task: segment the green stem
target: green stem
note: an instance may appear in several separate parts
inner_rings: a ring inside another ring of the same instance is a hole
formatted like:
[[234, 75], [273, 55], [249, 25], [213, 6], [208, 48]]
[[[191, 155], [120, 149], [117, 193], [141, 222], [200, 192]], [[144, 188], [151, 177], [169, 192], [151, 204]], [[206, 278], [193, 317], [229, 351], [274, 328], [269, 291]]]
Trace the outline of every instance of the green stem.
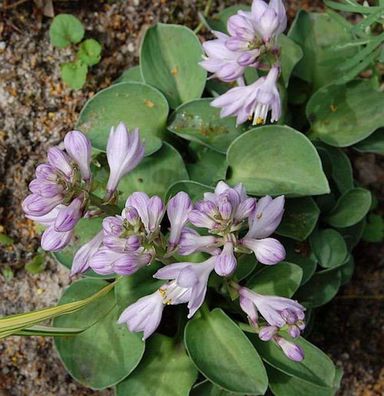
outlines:
[[89, 196], [91, 204], [97, 207], [102, 210], [102, 211], [108, 215], [112, 215], [113, 216], [121, 213], [121, 211], [119, 207], [114, 205], [108, 204], [107, 204], [100, 198], [94, 194], [90, 192]]
[[[212, 5], [212, 0], [208, 0], [206, 6], [204, 10], [203, 15], [204, 18], [208, 16], [210, 9]], [[194, 31], [195, 34], [199, 33], [199, 31], [203, 28], [205, 24], [204, 21], [201, 20], [199, 24]]]

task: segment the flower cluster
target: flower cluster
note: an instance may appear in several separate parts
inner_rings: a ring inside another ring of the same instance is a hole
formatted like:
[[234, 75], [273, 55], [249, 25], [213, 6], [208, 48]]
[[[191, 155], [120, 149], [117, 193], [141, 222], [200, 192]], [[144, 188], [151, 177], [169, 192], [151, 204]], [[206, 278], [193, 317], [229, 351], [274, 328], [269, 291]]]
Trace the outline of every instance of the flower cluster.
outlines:
[[[116, 129], [112, 128], [109, 139], [106, 154], [110, 169], [104, 198], [93, 197], [91, 169], [91, 144], [84, 134], [76, 131], [68, 133], [64, 141], [65, 151], [55, 147], [48, 152], [48, 164], [40, 165], [30, 186], [32, 194], [24, 200], [24, 209], [29, 217], [47, 226], [42, 239], [43, 249], [55, 251], [60, 250], [70, 242], [75, 225], [81, 217], [98, 215], [103, 218], [102, 229], [75, 253], [71, 272], [72, 276], [91, 269], [101, 275], [129, 276], [156, 261], [164, 265], [153, 276], [165, 282], [152, 294], [141, 298], [122, 312], [118, 323], [125, 323], [132, 332], [143, 332], [143, 339], [148, 338], [159, 326], [165, 306], [170, 305], [187, 304], [189, 310], [188, 318], [192, 317], [205, 301], [209, 278], [212, 272], [228, 279], [228, 283], [239, 296], [240, 305], [262, 340], [276, 342], [288, 357], [294, 360], [301, 360], [303, 355], [299, 347], [283, 337], [286, 332], [292, 339], [298, 337], [304, 328], [304, 308], [296, 302], [285, 298], [260, 295], [234, 282], [238, 256], [242, 254], [254, 254], [258, 262], [265, 265], [275, 265], [285, 258], [285, 250], [281, 243], [271, 236], [280, 224], [284, 211], [284, 196], [273, 198], [268, 196], [258, 199], [248, 196], [242, 183], [232, 188], [221, 180], [213, 192], [206, 192], [201, 200], [193, 203], [186, 192], [179, 192], [165, 204], [159, 196], [149, 197], [145, 192], [135, 192], [129, 196], [122, 211], [118, 206], [116, 189], [121, 178], [139, 164], [144, 154], [144, 148], [137, 129], [130, 133], [121, 123]], [[205, 254], [205, 258], [200, 264], [179, 259], [194, 253]], [[102, 212], [106, 205], [117, 215], [108, 215], [112, 211]], [[264, 322], [259, 324], [259, 312]], [[164, 224], [169, 224], [169, 230], [164, 229]]]
[[[286, 29], [287, 19], [285, 9], [282, 0], [270, 0], [269, 5], [263, 0], [253, 0], [251, 12], [240, 11], [228, 19], [227, 25], [228, 35], [220, 32], [213, 32], [216, 38], [203, 44], [206, 55], [200, 65], [219, 79], [225, 82], [237, 81], [238, 85], [213, 101], [212, 106], [221, 108], [221, 117], [232, 116], [237, 116], [237, 124], [241, 124], [249, 119], [253, 119], [253, 124], [265, 124], [268, 113], [271, 109], [271, 122], [277, 121], [281, 115], [281, 103], [277, 83], [280, 74], [279, 59], [280, 50], [277, 44], [277, 37]], [[261, 77], [247, 87], [244, 83], [244, 75], [246, 67], [251, 67], [268, 72], [266, 76]]]
[[[47, 228], [43, 234], [41, 244], [43, 249], [49, 251], [59, 251], [69, 244], [73, 236], [73, 230], [80, 219], [86, 215], [91, 202], [90, 196], [92, 185], [92, 179], [90, 166], [91, 162], [91, 143], [85, 135], [77, 130], [67, 133], [64, 139], [64, 150], [58, 147], [53, 147], [48, 150], [48, 162], [40, 165], [36, 169], [36, 178], [30, 183], [29, 187], [32, 194], [26, 197], [22, 205], [24, 211], [28, 218], [34, 220]], [[136, 166], [144, 156], [144, 148], [137, 129], [130, 134], [121, 122], [116, 129], [112, 128], [110, 134], [107, 147], [107, 157], [110, 170], [106, 197], [111, 199], [121, 178]]]

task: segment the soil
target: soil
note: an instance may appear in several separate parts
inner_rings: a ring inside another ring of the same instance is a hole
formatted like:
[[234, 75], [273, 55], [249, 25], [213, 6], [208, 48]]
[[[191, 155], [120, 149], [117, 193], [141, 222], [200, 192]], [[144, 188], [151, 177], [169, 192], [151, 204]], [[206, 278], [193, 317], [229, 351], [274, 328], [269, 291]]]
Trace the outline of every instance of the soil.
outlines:
[[[71, 130], [84, 103], [99, 90], [110, 85], [126, 68], [137, 63], [139, 43], [146, 28], [157, 21], [184, 24], [193, 28], [198, 24], [197, 14], [204, 9], [205, 1], [160, 0], [98, 1], [53, 1], [55, 13], [67, 12], [78, 16], [86, 26], [86, 36], [99, 40], [103, 45], [102, 62], [91, 69], [84, 89], [76, 91], [69, 89], [61, 82], [59, 64], [72, 60], [72, 51], [54, 49], [49, 43], [48, 31], [51, 19], [44, 16], [37, 6], [41, 1], [3, 1], [0, 16], [0, 230], [15, 242], [7, 247], [0, 246], [0, 315], [6, 315], [54, 305], [68, 282], [68, 271], [46, 256], [46, 270], [34, 275], [24, 269], [25, 265], [34, 257], [39, 245], [38, 233], [33, 224], [22, 215], [20, 203], [27, 193], [27, 186], [33, 175], [35, 166], [45, 158], [47, 148], [61, 141], [65, 133]], [[381, 338], [384, 326], [383, 303], [383, 246], [360, 244], [356, 250], [356, 271], [351, 283], [343, 289], [338, 297], [319, 312], [311, 338], [343, 368], [345, 373], [339, 396], [371, 396], [384, 394], [384, 350]], [[39, 337], [10, 337], [0, 341], [0, 396], [75, 395], [112, 395], [110, 391], [97, 392], [83, 388], [66, 373], [53, 347], [51, 339]], [[374, 188], [383, 199], [384, 160], [371, 155], [359, 156], [355, 160], [356, 175], [362, 184]], [[299, 8], [320, 9], [322, 1], [293, 1], [287, 1], [291, 20]], [[213, 11], [238, 2], [231, 0], [215, 0]]]

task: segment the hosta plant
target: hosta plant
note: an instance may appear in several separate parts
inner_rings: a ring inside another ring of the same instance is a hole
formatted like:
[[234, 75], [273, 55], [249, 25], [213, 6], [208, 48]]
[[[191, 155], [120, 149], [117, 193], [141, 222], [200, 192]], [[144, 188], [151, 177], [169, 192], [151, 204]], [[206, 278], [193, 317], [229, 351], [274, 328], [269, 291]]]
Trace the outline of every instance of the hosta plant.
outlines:
[[[352, 276], [354, 265], [352, 251], [363, 234], [367, 214], [371, 207], [371, 193], [354, 181], [348, 146], [361, 151], [383, 152], [384, 96], [380, 90], [376, 57], [356, 74], [345, 72], [344, 58], [359, 56], [376, 36], [376, 29], [364, 30], [366, 41], [356, 38], [356, 27], [331, 10], [324, 13], [299, 12], [288, 33], [286, 11], [281, 0], [254, 0], [251, 6], [233, 6], [204, 21], [211, 31], [211, 39], [201, 43], [195, 34], [185, 26], [158, 24], [148, 29], [141, 45], [140, 65], [125, 71], [119, 80], [90, 99], [81, 112], [75, 130], [67, 133], [62, 144], [49, 149], [46, 162], [38, 166], [23, 205], [26, 216], [45, 227], [41, 241], [42, 248], [52, 253], [59, 263], [69, 268], [72, 281], [56, 307], [0, 319], [1, 336], [14, 334], [54, 336], [57, 350], [68, 372], [79, 382], [95, 390], [113, 387], [117, 396], [142, 395], [262, 395], [269, 391], [278, 396], [334, 395], [339, 387], [342, 373], [323, 352], [306, 340], [316, 308], [329, 302]], [[39, 325], [43, 320], [54, 318], [50, 326]]]

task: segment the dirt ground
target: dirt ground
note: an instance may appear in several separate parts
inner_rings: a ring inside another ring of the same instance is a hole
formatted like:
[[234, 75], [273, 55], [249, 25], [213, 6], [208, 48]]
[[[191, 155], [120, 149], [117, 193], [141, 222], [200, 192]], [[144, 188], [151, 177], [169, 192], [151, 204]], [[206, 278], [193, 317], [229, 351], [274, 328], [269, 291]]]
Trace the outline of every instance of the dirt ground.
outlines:
[[[45, 271], [35, 275], [26, 272], [24, 266], [36, 253], [39, 239], [33, 224], [22, 216], [20, 203], [27, 193], [27, 186], [32, 177], [36, 164], [44, 158], [48, 147], [61, 141], [65, 133], [72, 128], [84, 103], [99, 90], [110, 85], [124, 69], [136, 63], [140, 40], [146, 28], [156, 21], [186, 24], [193, 28], [198, 24], [197, 14], [204, 9], [205, 1], [160, 0], [94, 1], [53, 1], [55, 13], [68, 12], [77, 15], [86, 25], [86, 36], [98, 39], [103, 45], [102, 62], [91, 69], [85, 88], [76, 92], [65, 87], [59, 78], [59, 65], [71, 59], [71, 51], [53, 49], [49, 43], [48, 32], [50, 19], [42, 16], [32, 1], [4, 1], [0, 5], [0, 231], [13, 239], [14, 244], [5, 248], [0, 246], [0, 316], [54, 305], [68, 281], [68, 272], [48, 257]], [[339, 396], [375, 396], [384, 394], [384, 349], [382, 339], [384, 324], [383, 310], [384, 250], [382, 246], [361, 244], [356, 250], [357, 257], [356, 272], [351, 283], [343, 289], [338, 297], [319, 312], [311, 338], [330, 355], [339, 366], [343, 367], [345, 374]], [[72, 380], [61, 364], [49, 338], [33, 337], [27, 338], [12, 337], [0, 341], [0, 395], [29, 396], [111, 395], [110, 391], [96, 392], [83, 388]], [[382, 200], [384, 175], [383, 160], [371, 155], [359, 156], [354, 161], [356, 175], [362, 184], [376, 189]], [[300, 8], [320, 8], [322, 1], [288, 1], [290, 18]], [[231, 0], [215, 0], [213, 10], [238, 2]]]

